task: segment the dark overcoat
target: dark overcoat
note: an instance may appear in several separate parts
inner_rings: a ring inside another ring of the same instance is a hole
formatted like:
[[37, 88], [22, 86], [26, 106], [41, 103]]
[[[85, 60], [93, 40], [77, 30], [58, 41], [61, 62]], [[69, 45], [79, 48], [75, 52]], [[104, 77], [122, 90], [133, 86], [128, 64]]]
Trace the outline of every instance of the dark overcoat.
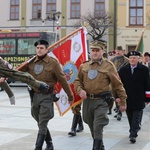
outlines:
[[145, 99], [146, 101], [145, 93], [146, 91], [150, 91], [150, 82], [149, 71], [148, 67], [145, 66], [140, 63], [138, 63], [136, 69], [135, 67], [133, 75], [131, 72], [131, 68], [130, 64], [128, 64], [120, 69], [119, 74], [121, 80], [124, 85], [125, 91], [126, 89], [127, 97], [127, 110], [140, 110], [144, 108], [145, 106]]

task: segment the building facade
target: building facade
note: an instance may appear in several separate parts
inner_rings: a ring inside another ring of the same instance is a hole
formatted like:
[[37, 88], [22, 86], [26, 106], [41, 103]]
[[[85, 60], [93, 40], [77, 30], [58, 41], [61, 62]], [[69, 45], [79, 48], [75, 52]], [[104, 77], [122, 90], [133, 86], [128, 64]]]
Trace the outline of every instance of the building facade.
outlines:
[[127, 52], [136, 49], [136, 46], [139, 44], [142, 33], [143, 33], [143, 47], [141, 48], [141, 52], [143, 52], [143, 53], [147, 51], [150, 52], [149, 46], [150, 32], [150, 0], [118, 0], [117, 9], [117, 44], [122, 46], [126, 51]]
[[[107, 51], [111, 51], [115, 49], [116, 46], [121, 45], [127, 52], [134, 49], [138, 43], [141, 35], [144, 29], [143, 39], [144, 51], [148, 51], [150, 52], [148, 43], [150, 36], [149, 32], [150, 24], [150, 0], [0, 0], [0, 12], [1, 10], [0, 17], [1, 20], [0, 25], [0, 30], [28, 31], [51, 31], [58, 32], [61, 38], [67, 35], [73, 31], [77, 28], [76, 22], [81, 22], [83, 21], [82, 17], [88, 13], [94, 13], [95, 16], [100, 14], [104, 12], [109, 12], [114, 15], [114, 24], [110, 27], [113, 32], [103, 38], [107, 41]], [[90, 40], [89, 36], [87, 40]]]

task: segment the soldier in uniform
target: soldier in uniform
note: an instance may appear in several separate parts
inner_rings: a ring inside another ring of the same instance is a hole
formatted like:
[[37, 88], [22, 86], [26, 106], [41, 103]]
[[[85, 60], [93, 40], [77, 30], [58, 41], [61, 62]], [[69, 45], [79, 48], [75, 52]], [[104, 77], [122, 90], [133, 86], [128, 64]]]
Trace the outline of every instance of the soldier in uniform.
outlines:
[[68, 103], [72, 104], [74, 99], [73, 94], [69, 85], [61, 68], [58, 61], [48, 55], [48, 42], [45, 40], [39, 39], [41, 40], [36, 41], [34, 45], [36, 48], [36, 53], [37, 55], [35, 59], [25, 67], [21, 70], [27, 72], [32, 75], [35, 79], [42, 81], [48, 84], [50, 88], [49, 87], [49, 91], [45, 93], [41, 93], [39, 90], [33, 89], [33, 93], [31, 99], [31, 112], [32, 116], [37, 122], [38, 128], [39, 128], [36, 142], [35, 146], [35, 150], [42, 150], [43, 144], [45, 140], [46, 144], [46, 149], [44, 150], [54, 150], [51, 135], [49, 130], [47, 126], [50, 119], [54, 118], [53, 93], [53, 88], [57, 81], [60, 82], [60, 83], [67, 94], [68, 98]]
[[36, 80], [31, 75], [27, 73], [15, 70], [13, 68], [9, 63], [5, 61], [0, 57], [0, 77], [4, 77], [5, 78], [9, 77], [15, 80], [17, 80], [23, 82], [36, 89], [37, 90], [43, 91], [44, 92], [48, 90], [49, 86], [43, 82]]
[[1, 88], [3, 88], [7, 94], [9, 98], [11, 105], [15, 105], [15, 98], [14, 94], [8, 84], [5, 80], [5, 78], [0, 78], [0, 84]]
[[79, 70], [78, 75], [74, 82], [75, 90], [78, 94], [83, 99], [83, 119], [85, 123], [87, 123], [90, 129], [92, 137], [93, 137], [93, 149], [91, 150], [104, 150], [103, 139], [103, 128], [109, 123], [109, 119], [107, 115], [108, 107], [109, 107], [109, 103], [111, 100], [110, 84], [112, 84], [120, 99], [121, 100], [120, 105], [120, 110], [125, 112], [126, 108], [126, 98], [127, 98], [125, 90], [124, 90], [122, 82], [118, 78], [116, 69], [112, 63], [106, 59], [103, 59], [102, 54], [103, 56], [103, 50], [104, 44], [99, 41], [95, 41], [93, 42], [92, 42], [90, 47], [91, 51], [91, 60], [85, 62], [80, 66]]
[[[124, 66], [129, 63], [129, 61], [127, 57], [125, 56], [124, 55], [124, 51], [122, 47], [123, 46], [117, 46], [116, 50], [114, 51], [116, 52], [114, 57], [113, 57], [109, 60], [112, 61], [115, 66], [118, 72], [120, 69], [120, 68]], [[122, 114], [120, 110], [119, 111], [119, 106], [117, 105], [117, 101], [115, 104], [116, 104], [116, 111], [117, 115], [114, 116], [117, 118], [118, 122], [119, 121], [121, 120]], [[116, 100], [117, 99], [118, 101], [118, 96], [114, 90], [113, 89], [112, 87], [113, 94]], [[110, 109], [109, 112], [111, 111]]]

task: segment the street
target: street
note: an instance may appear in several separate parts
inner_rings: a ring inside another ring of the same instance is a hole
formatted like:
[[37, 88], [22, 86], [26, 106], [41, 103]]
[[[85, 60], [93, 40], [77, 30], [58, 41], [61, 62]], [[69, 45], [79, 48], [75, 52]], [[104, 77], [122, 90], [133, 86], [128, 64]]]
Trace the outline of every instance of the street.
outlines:
[[[30, 101], [29, 96], [27, 91], [27, 87], [21, 86], [23, 87], [17, 87], [11, 86], [12, 89], [15, 95], [16, 99], [16, 105], [10, 105], [8, 97], [5, 91], [0, 92], [0, 150], [33, 150], [35, 144], [37, 133], [37, 126], [35, 120], [31, 117], [30, 110]], [[129, 140], [129, 131], [128, 133], [129, 128], [126, 116], [124, 112], [121, 121], [117, 121], [114, 117], [115, 114], [113, 110], [113, 115], [109, 115], [110, 121], [109, 125], [104, 128], [104, 140], [105, 150], [150, 150], [150, 106], [148, 106], [144, 109], [144, 113], [142, 123], [142, 127], [137, 138], [137, 142], [135, 144], [131, 144]], [[52, 137], [55, 150], [92, 150], [92, 138], [88, 127], [84, 122], [84, 131], [76, 134], [78, 135], [74, 137], [68, 137], [68, 132], [70, 131], [72, 120], [72, 116], [73, 116], [71, 111], [67, 112], [64, 116], [60, 117], [57, 109], [55, 105], [55, 114], [54, 118], [50, 121], [48, 126], [51, 132]]]

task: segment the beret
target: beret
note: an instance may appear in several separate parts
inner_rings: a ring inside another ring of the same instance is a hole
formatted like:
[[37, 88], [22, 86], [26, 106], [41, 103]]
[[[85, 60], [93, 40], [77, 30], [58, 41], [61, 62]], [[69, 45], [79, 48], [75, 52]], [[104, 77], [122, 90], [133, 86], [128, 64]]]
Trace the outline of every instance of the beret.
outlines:
[[37, 45], [44, 45], [48, 46], [49, 45], [48, 41], [44, 40], [45, 39], [41, 39], [37, 41], [34, 43], [35, 48]]
[[141, 53], [137, 51], [130, 51], [127, 55], [127, 57], [134, 56], [141, 56]]

